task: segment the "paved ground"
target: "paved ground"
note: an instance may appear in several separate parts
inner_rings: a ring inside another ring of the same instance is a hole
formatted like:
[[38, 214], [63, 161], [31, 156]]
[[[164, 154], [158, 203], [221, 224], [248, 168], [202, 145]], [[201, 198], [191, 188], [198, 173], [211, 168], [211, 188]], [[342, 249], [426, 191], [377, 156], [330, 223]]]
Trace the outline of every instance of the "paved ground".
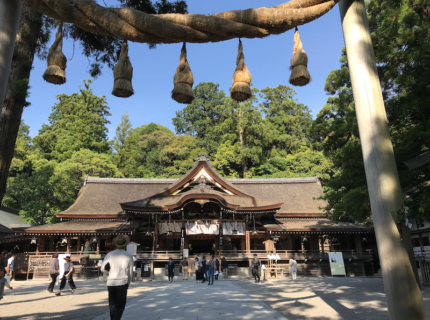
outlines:
[[[388, 320], [382, 279], [354, 278], [299, 278], [294, 282], [287, 280], [276, 282], [263, 282], [256, 284], [248, 280], [236, 281], [218, 281], [212, 286], [191, 281], [184, 281], [176, 279], [172, 285], [164, 281], [133, 283], [129, 291], [129, 298], [123, 319], [167, 320], [171, 319], [202, 320], [215, 319], [219, 320], [276, 319], [300, 320], [309, 319], [333, 320], [344, 319]], [[48, 282], [32, 281], [16, 281], [11, 284], [16, 288], [12, 291], [7, 290], [5, 298], [0, 301], [0, 315], [3, 319], [23, 319], [27, 320], [40, 319], [108, 319], [107, 293], [104, 282], [93, 280], [79, 280], [77, 293], [72, 296], [67, 286], [63, 296], [57, 297], [45, 291]], [[423, 293], [428, 320], [430, 320], [430, 288], [426, 287]]]
[[[104, 313], [108, 309], [106, 284], [104, 282], [95, 280], [79, 280], [75, 281], [78, 289], [74, 295], [69, 294], [71, 291], [67, 284], [62, 296], [58, 297], [45, 290], [50, 282], [36, 281], [28, 280], [30, 281], [12, 281], [13, 290], [5, 289], [6, 296], [0, 302], [0, 314], [1, 320], [18, 319], [22, 320], [49, 319], [83, 320], [92, 319], [97, 316]], [[151, 282], [146, 284], [139, 283], [139, 286], [135, 285], [129, 290], [128, 301], [141, 295], [155, 287], [155, 283]], [[60, 287], [56, 286], [55, 291]]]

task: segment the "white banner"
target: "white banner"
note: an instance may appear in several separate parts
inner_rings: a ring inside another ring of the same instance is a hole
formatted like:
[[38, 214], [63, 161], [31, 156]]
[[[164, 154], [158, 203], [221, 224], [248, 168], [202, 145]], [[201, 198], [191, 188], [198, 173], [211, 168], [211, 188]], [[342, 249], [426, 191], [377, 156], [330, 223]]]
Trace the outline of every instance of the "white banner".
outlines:
[[163, 223], [159, 223], [159, 234], [164, 234], [168, 232], [169, 231], [180, 233], [182, 224], [174, 222], [169, 223], [167, 222]]
[[215, 223], [205, 222], [199, 222], [201, 223], [195, 222], [187, 222], [185, 225], [187, 235], [197, 235], [201, 234], [218, 235], [219, 233], [219, 224]]
[[[223, 235], [245, 235], [245, 223], [243, 222], [223, 222]], [[237, 230], [237, 234], [233, 234], [233, 230]]]

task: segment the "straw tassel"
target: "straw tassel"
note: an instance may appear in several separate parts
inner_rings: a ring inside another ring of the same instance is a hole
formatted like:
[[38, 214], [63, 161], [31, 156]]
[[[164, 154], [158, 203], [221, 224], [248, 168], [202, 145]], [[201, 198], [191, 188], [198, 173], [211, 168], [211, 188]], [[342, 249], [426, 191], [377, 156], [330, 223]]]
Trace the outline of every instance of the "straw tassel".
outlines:
[[238, 53], [237, 60], [236, 62], [237, 66], [235, 72], [233, 76], [233, 86], [230, 93], [231, 98], [239, 102], [246, 100], [252, 96], [250, 85], [251, 83], [252, 77], [245, 63], [244, 64], [244, 59], [243, 48], [241, 40], [239, 40]]
[[62, 31], [63, 24], [60, 24], [56, 34], [54, 43], [50, 48], [48, 53], [47, 62], [48, 66], [43, 75], [44, 80], [50, 83], [60, 85], [66, 82], [65, 68], [66, 70], [67, 59], [62, 51], [63, 40], [63, 36]]
[[290, 65], [291, 74], [289, 80], [290, 84], [298, 86], [302, 86], [306, 85], [310, 82], [311, 78], [307, 68], [308, 58], [306, 53], [303, 49], [303, 46], [299, 34], [297, 27], [296, 28], [294, 38], [294, 43], [295, 43], [293, 52], [293, 56], [291, 60], [291, 67]]
[[176, 70], [174, 77], [174, 87], [171, 94], [173, 100], [179, 103], [185, 104], [189, 104], [193, 101], [195, 97], [192, 88], [194, 81], [193, 75], [190, 68], [189, 64], [187, 60], [187, 55], [186, 44], [184, 41], [181, 51], [180, 59], [180, 63]]
[[133, 88], [131, 82], [133, 74], [133, 68], [129, 59], [128, 54], [128, 46], [127, 41], [124, 41], [121, 49], [119, 58], [117, 63], [114, 68], [114, 87], [112, 91], [112, 94], [117, 97], [121, 97], [124, 98], [129, 97], [134, 94]]

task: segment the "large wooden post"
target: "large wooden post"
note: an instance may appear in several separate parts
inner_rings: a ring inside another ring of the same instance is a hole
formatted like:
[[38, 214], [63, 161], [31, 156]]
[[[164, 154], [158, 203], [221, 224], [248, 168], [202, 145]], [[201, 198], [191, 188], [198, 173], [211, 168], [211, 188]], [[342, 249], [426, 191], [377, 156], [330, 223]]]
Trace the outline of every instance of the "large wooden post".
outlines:
[[390, 319], [426, 319], [422, 296], [417, 279], [416, 267], [410, 262], [414, 260], [409, 230], [403, 224], [399, 226], [403, 236], [401, 236], [396, 223], [402, 215], [403, 197], [388, 128], [386, 114], [372, 45], [364, 0], [341, 0], [339, 5], [351, 79], [361, 143], [375, 231], [382, 269], [384, 284]]
[[358, 254], [362, 254], [362, 239], [360, 235], [361, 234], [355, 234], [355, 242], [356, 250]]
[[[5, 99], [13, 53], [19, 22], [22, 6], [22, 0], [0, 0], [0, 100], [2, 106]], [[1, 119], [1, 112], [0, 114], [0, 121]]]

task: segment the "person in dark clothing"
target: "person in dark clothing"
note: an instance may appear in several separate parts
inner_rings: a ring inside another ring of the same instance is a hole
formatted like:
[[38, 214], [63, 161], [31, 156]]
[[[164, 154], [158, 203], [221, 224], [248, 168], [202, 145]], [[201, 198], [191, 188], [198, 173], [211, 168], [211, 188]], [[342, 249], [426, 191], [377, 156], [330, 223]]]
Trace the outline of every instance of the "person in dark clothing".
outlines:
[[60, 270], [58, 257], [58, 253], [54, 253], [53, 257], [50, 262], [50, 270], [51, 282], [48, 287], [47, 290], [48, 292], [53, 293], [53, 290]]
[[251, 262], [252, 270], [252, 274], [254, 278], [256, 283], [261, 281], [260, 280], [259, 270], [260, 262], [258, 258], [257, 259], [257, 254], [254, 254], [254, 258]]
[[221, 270], [223, 273], [224, 280], [225, 279], [229, 278], [228, 277], [228, 263], [225, 258], [224, 256], [221, 261]]
[[218, 259], [216, 259], [215, 264], [215, 280], [218, 280], [218, 275], [220, 274], [217, 274], [221, 271], [219, 269], [220, 267], [220, 263]]
[[169, 258], [169, 261], [167, 265], [168, 269], [168, 271], [169, 283], [173, 282], [174, 274], [174, 269], [175, 265], [172, 259], [173, 258]]
[[5, 250], [4, 249], [0, 255], [0, 267], [4, 267], [2, 268], [6, 269], [8, 262], [7, 251]]
[[207, 271], [206, 264], [207, 262], [205, 256], [203, 256], [203, 258], [201, 262], [202, 266], [201, 271], [202, 275], [202, 279], [203, 279], [202, 283], [206, 283], [205, 282], [207, 279]]
[[66, 282], [67, 280], [72, 291], [72, 294], [74, 294], [76, 287], [76, 286], [73, 280], [73, 270], [74, 268], [70, 256], [68, 256], [63, 259], [67, 262], [64, 265], [64, 273], [62, 279], [61, 278], [60, 291], [55, 295], [59, 296], [61, 295], [61, 291], [65, 288]]

